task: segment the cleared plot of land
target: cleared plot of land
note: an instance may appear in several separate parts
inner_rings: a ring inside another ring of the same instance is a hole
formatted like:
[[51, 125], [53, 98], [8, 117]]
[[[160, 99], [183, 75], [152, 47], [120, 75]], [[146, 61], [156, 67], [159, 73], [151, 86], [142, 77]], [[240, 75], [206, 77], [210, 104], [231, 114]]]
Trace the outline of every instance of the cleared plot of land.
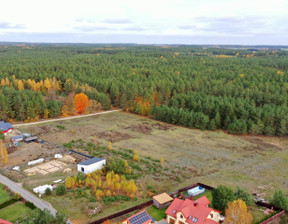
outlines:
[[[288, 189], [288, 143], [287, 138], [254, 136], [235, 136], [226, 134], [221, 131], [211, 132], [185, 128], [171, 125], [128, 113], [123, 112], [119, 112], [99, 116], [58, 122], [33, 126], [23, 129], [38, 135], [43, 139], [54, 142], [59, 145], [70, 141], [74, 139], [81, 139], [107, 146], [109, 141], [112, 141], [114, 147], [118, 147], [134, 149], [138, 149], [141, 156], [151, 156], [159, 159], [162, 157], [170, 164], [181, 166], [184, 170], [187, 166], [199, 169], [198, 175], [193, 175], [184, 182], [165, 186], [166, 191], [177, 189], [195, 182], [200, 181], [216, 186], [221, 183], [231, 186], [239, 186], [254, 190], [270, 193], [277, 189]], [[57, 128], [57, 124], [65, 127], [65, 130]]]
[[32, 212], [32, 210], [26, 206], [25, 206], [23, 202], [17, 202], [0, 210], [0, 215], [1, 219], [3, 219], [11, 222], [14, 223], [20, 218], [22, 218], [26, 216], [29, 216]]
[[59, 161], [54, 160], [49, 162], [24, 170], [24, 172], [28, 175], [35, 175], [36, 173], [44, 175], [51, 173], [53, 173], [60, 170], [64, 169], [64, 168], [68, 165]]
[[[156, 121], [143, 117], [123, 112], [105, 114], [100, 116], [32, 126], [22, 129], [38, 135], [42, 139], [53, 142], [59, 145], [69, 142], [73, 140], [82, 139], [86, 142], [107, 146], [109, 141], [113, 142], [113, 147], [119, 148], [138, 149], [141, 156], [149, 156], [155, 159], [160, 159], [162, 156], [166, 161], [164, 166], [177, 166], [184, 170], [193, 170], [198, 172], [192, 172], [181, 181], [177, 181], [177, 175], [175, 172], [175, 179], [162, 183], [149, 176], [145, 176], [141, 181], [146, 185], [150, 185], [156, 188], [159, 192], [163, 191], [170, 192], [196, 182], [202, 182], [214, 186], [221, 184], [227, 185], [236, 188], [237, 186], [261, 193], [263, 198], [268, 199], [278, 189], [288, 190], [288, 142], [287, 138], [252, 136], [235, 136], [226, 134], [221, 131], [212, 132], [185, 128], [171, 125]], [[66, 213], [73, 214], [73, 211], [57, 202], [56, 198], [48, 198], [52, 205]], [[25, 182], [30, 184], [30, 179], [25, 178]], [[106, 210], [100, 215], [109, 214]], [[57, 124], [66, 128], [57, 128]], [[129, 207], [126, 203], [122, 209]], [[38, 184], [36, 178], [33, 183]], [[75, 203], [73, 200], [69, 203]], [[121, 210], [120, 206], [117, 211]], [[81, 217], [74, 217], [77, 219]]]

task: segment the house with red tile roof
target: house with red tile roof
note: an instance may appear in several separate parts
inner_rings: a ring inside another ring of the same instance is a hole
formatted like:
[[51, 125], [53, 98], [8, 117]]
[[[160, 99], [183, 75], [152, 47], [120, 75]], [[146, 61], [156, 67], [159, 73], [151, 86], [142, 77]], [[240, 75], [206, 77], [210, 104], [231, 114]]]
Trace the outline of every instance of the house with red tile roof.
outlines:
[[201, 224], [219, 224], [221, 216], [219, 211], [209, 207], [208, 206], [210, 203], [209, 199], [205, 196], [204, 196], [196, 200], [193, 200], [189, 199], [183, 200], [176, 198], [171, 204], [168, 208], [165, 213], [167, 214], [167, 222], [171, 224], [196, 224], [194, 223]]

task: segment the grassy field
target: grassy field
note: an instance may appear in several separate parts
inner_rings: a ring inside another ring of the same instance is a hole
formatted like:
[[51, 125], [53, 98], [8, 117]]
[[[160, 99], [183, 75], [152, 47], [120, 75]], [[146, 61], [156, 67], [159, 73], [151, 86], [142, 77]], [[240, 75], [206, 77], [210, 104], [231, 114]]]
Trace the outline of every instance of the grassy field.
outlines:
[[3, 219], [9, 221], [13, 223], [17, 221], [19, 217], [20, 218], [21, 218], [25, 216], [29, 216], [29, 215], [32, 211], [31, 209], [26, 206], [25, 206], [23, 202], [17, 202], [13, 204], [2, 209], [0, 209], [0, 215], [1, 219]]
[[[116, 112], [118, 113], [105, 114], [98, 116], [30, 126], [21, 129], [37, 135], [42, 139], [53, 142], [59, 145], [69, 142], [73, 140], [82, 139], [86, 142], [92, 142], [99, 145], [108, 146], [108, 142], [111, 141], [114, 148], [125, 148], [138, 150], [142, 158], [149, 156], [156, 159], [165, 158], [165, 167], [177, 167], [177, 169], [188, 170], [190, 174], [180, 179], [176, 177], [181, 174], [174, 172], [173, 177], [166, 181], [164, 175], [160, 181], [150, 176], [143, 177], [142, 183], [151, 185], [160, 192], [164, 191], [170, 192], [196, 182], [201, 182], [216, 187], [220, 184], [223, 184], [231, 187], [235, 190], [237, 186], [248, 189], [250, 192], [254, 191], [262, 194], [262, 198], [269, 199], [274, 192], [279, 189], [288, 191], [288, 142], [287, 138], [255, 136], [241, 136], [229, 135], [221, 131], [203, 131], [176, 126], [171, 125], [128, 113], [124, 112]], [[48, 199], [57, 208], [56, 199]], [[119, 206], [112, 211], [120, 210], [125, 207]], [[66, 129], [56, 127], [60, 125]]]
[[9, 200], [10, 198], [11, 200], [11, 196], [10, 193], [6, 190], [4, 186], [0, 184], [0, 204], [4, 203], [4, 202]]

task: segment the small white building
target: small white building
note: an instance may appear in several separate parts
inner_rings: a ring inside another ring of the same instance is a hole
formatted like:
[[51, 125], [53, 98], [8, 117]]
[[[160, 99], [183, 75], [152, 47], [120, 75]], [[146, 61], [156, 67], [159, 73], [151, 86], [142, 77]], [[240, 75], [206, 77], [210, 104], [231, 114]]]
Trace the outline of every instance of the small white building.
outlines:
[[102, 169], [105, 164], [106, 166], [106, 159], [102, 158], [93, 158], [82, 162], [78, 164], [77, 165], [77, 169], [78, 171], [86, 174], [91, 173], [99, 169]]

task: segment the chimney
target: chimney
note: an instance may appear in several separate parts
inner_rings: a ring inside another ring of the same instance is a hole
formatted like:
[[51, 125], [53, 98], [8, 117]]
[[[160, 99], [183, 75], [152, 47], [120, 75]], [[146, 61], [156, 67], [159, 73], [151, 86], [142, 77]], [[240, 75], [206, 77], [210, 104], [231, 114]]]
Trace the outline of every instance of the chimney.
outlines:
[[193, 194], [190, 198], [191, 201], [193, 201], [193, 197], [194, 199]]
[[194, 206], [197, 206], [198, 205], [198, 201], [195, 201], [194, 204]]

